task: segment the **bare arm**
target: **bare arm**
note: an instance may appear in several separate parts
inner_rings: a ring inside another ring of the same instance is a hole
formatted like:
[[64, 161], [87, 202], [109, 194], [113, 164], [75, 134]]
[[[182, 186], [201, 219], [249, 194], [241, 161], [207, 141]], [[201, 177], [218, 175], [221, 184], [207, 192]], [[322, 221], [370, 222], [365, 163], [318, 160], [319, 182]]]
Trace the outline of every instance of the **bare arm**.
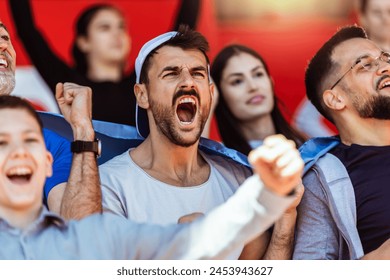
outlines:
[[181, 0], [181, 2], [177, 16], [175, 20], [174, 26], [173, 30], [177, 30], [180, 24], [184, 24], [188, 25], [191, 29], [195, 29], [197, 24], [199, 14], [200, 6], [200, 1], [202, 0]]
[[297, 216], [297, 208], [302, 198], [304, 191], [304, 187], [301, 183], [295, 190], [295, 194], [296, 198], [293, 204], [287, 209], [279, 220], [275, 224], [274, 228], [269, 245], [263, 259], [272, 260], [288, 260], [292, 258], [294, 241], [296, 220]]
[[382, 244], [379, 248], [367, 254], [362, 257], [363, 260], [390, 260], [390, 238]]
[[27, 53], [33, 64], [37, 69], [41, 76], [49, 87], [54, 96], [55, 86], [58, 81], [69, 81], [80, 80], [79, 74], [72, 69], [69, 65], [58, 56], [45, 37], [41, 29], [37, 26], [35, 18], [38, 14], [33, 12], [33, 1], [29, 0], [23, 0], [13, 1], [8, 1], [14, 24], [19, 38], [23, 44], [24, 49]]
[[[93, 152], [78, 153], [73, 155], [72, 165], [70, 175], [65, 189], [63, 193], [60, 214], [67, 219], [80, 219], [90, 214], [102, 212], [101, 192], [96, 158]], [[73, 129], [74, 140], [93, 141], [95, 136], [91, 121], [92, 93], [90, 88], [71, 83], [58, 83], [56, 87], [56, 98], [62, 113]]]
[[64, 192], [66, 188], [67, 183], [66, 182], [64, 183], [59, 184], [52, 188], [48, 195], [47, 202], [48, 207], [50, 210], [51, 211], [60, 214], [61, 207], [61, 203], [63, 196]]
[[247, 243], [243, 249], [239, 258], [241, 260], [255, 260], [262, 259], [263, 256], [266, 251], [270, 239], [270, 235], [269, 231], [265, 231], [264, 233], [255, 239], [248, 243]]
[[240, 257], [243, 260], [254, 260], [258, 259], [273, 260], [286, 260], [291, 259], [293, 251], [294, 236], [297, 213], [296, 209], [302, 197], [304, 190], [303, 184], [295, 189], [295, 194], [296, 198], [293, 204], [287, 209], [279, 220], [275, 223], [272, 235], [267, 231], [246, 245]]

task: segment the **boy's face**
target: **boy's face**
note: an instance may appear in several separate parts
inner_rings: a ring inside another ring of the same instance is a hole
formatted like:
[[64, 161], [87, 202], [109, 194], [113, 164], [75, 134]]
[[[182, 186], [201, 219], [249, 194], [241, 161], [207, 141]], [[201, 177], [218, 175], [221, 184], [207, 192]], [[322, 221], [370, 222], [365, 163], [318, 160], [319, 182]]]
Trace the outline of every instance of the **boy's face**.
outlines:
[[52, 156], [46, 149], [43, 137], [38, 122], [24, 109], [9, 109], [0, 109], [0, 215], [6, 211], [19, 211], [37, 209], [41, 208], [43, 187], [47, 176], [48, 178], [52, 173]]

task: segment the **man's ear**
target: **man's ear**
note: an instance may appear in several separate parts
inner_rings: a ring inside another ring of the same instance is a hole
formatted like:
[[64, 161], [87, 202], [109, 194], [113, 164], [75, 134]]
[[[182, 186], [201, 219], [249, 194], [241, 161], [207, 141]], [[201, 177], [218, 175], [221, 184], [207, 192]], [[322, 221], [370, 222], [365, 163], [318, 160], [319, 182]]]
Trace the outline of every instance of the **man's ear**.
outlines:
[[211, 95], [212, 100], [215, 96], [216, 95], [218, 95], [218, 93], [216, 93], [216, 88], [214, 83], [213, 83], [209, 85], [209, 88]]
[[344, 96], [343, 96], [335, 90], [326, 90], [323, 94], [323, 100], [325, 105], [329, 108], [337, 111], [342, 109], [346, 106], [344, 98]]
[[84, 53], [88, 53], [90, 49], [90, 45], [87, 40], [85, 36], [79, 36], [78, 38], [77, 36], [76, 43], [77, 45], [80, 50]]
[[149, 107], [148, 94], [145, 84], [138, 84], [138, 83], [134, 85], [134, 93], [138, 104], [141, 108], [146, 109]]
[[48, 151], [46, 151], [46, 177], [48, 178], [52, 176], [53, 171], [52, 166], [53, 162], [53, 158], [52, 154]]

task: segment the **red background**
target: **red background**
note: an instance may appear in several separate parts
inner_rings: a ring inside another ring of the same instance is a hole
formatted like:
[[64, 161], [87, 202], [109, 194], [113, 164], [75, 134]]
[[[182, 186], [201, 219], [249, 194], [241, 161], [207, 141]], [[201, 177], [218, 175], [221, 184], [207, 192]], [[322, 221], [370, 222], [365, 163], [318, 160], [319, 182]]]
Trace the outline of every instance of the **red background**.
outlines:
[[[240, 43], [245, 44], [257, 50], [269, 64], [270, 70], [275, 82], [276, 93], [285, 104], [287, 117], [289, 120], [304, 96], [304, 70], [308, 61], [315, 52], [336, 30], [339, 26], [354, 22], [353, 17], [346, 19], [332, 19], [315, 16], [295, 17], [270, 16], [266, 18], [235, 22], [221, 22], [216, 19], [214, 2], [210, 0], [203, 0], [198, 28], [209, 40], [211, 48], [210, 55], [211, 60], [224, 45], [231, 43]], [[127, 19], [132, 40], [132, 49], [129, 61], [129, 68], [133, 65], [137, 53], [144, 42], [161, 33], [168, 31], [172, 25], [173, 19], [179, 4], [178, 0], [115, 0], [99, 2], [108, 2], [117, 6], [122, 9]], [[54, 49], [67, 61], [71, 64], [70, 49], [72, 42], [75, 18], [82, 9], [97, 1], [85, 0], [32, 0], [33, 8], [37, 24], [42, 30]], [[18, 56], [17, 65], [29, 65], [30, 63], [19, 41], [13, 28], [7, 1], [0, 0], [0, 18], [7, 26], [11, 34]], [[212, 127], [212, 139], [219, 139], [214, 123]]]

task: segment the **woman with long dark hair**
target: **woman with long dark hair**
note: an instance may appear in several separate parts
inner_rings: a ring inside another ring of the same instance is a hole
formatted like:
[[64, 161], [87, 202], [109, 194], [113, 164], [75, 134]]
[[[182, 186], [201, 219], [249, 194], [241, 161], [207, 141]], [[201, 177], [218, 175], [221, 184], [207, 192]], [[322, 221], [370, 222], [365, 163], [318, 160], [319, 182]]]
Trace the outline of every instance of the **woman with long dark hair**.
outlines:
[[[127, 31], [124, 15], [119, 9], [109, 4], [96, 4], [89, 7], [81, 13], [77, 20], [72, 54], [75, 66], [70, 66], [55, 54], [37, 28], [33, 17], [30, 0], [9, 1], [9, 2], [17, 32], [32, 62], [53, 93], [58, 82], [72, 82], [91, 87], [93, 94], [93, 102], [92, 115], [93, 119], [131, 125], [135, 126], [135, 106], [136, 102], [133, 90], [135, 82], [135, 72], [131, 71], [130, 75], [125, 75], [125, 69], [130, 49], [130, 37]], [[200, 0], [181, 0], [180, 8], [173, 27], [175, 31], [181, 22], [194, 28], [197, 21]]]
[[[219, 94], [219, 100], [215, 110], [218, 127], [223, 143], [228, 147], [236, 150], [246, 155], [255, 148], [261, 145], [263, 140], [268, 136], [275, 134], [281, 134], [295, 142], [296, 146], [300, 146], [306, 140], [297, 131], [292, 128], [284, 118], [278, 106], [278, 100], [274, 92], [274, 85], [267, 65], [264, 60], [256, 51], [243, 45], [229, 45], [220, 51], [214, 60], [211, 69], [211, 75]], [[291, 259], [293, 250], [294, 232], [297, 214], [296, 208], [301, 200], [305, 188], [301, 184], [296, 193], [296, 200], [285, 212], [283, 216], [277, 221], [267, 237], [268, 244], [264, 244], [265, 240], [264, 235], [262, 239], [258, 238], [252, 242], [252, 248], [256, 248], [262, 259]], [[255, 252], [246, 252], [249, 258], [258, 257]]]
[[273, 81], [269, 73], [268, 67], [264, 60], [256, 51], [243, 45], [229, 45], [220, 51], [214, 60], [211, 69], [211, 74], [215, 84], [219, 92], [219, 100], [215, 110], [216, 119], [221, 137], [224, 144], [228, 147], [239, 151], [247, 155], [254, 148], [261, 145], [263, 139], [268, 136], [274, 134], [282, 134], [287, 138], [294, 141], [297, 146], [300, 146], [305, 140], [303, 136], [293, 128], [289, 124], [282, 115], [278, 105], [279, 101], [275, 95]]

